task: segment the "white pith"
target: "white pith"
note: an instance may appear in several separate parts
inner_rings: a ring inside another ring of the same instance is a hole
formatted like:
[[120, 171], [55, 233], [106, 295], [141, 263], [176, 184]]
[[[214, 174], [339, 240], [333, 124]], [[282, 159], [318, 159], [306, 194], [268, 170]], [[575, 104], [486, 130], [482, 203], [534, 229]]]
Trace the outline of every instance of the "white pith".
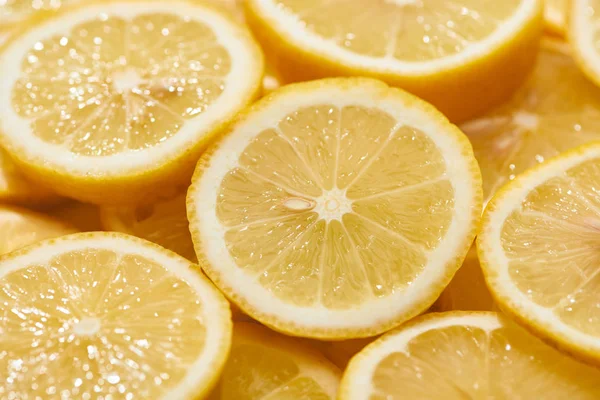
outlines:
[[493, 292], [513, 311], [526, 320], [527, 324], [544, 330], [579, 348], [592, 349], [596, 352], [600, 352], [600, 338], [589, 335], [565, 323], [554, 313], [552, 308], [546, 308], [535, 303], [515, 285], [509, 274], [509, 260], [504, 251], [501, 240], [501, 234], [505, 222], [512, 212], [520, 209], [522, 203], [532, 190], [550, 179], [562, 175], [568, 170], [589, 160], [600, 158], [600, 146], [593, 146], [582, 152], [576, 152], [567, 157], [561, 157], [547, 163], [530, 173], [524, 175], [511, 184], [510, 190], [504, 191], [498, 197], [493, 200], [493, 208], [488, 215], [489, 220], [484, 226], [478, 241], [485, 266], [493, 276], [487, 281]]
[[[182, 258], [173, 256], [166, 252], [157, 250], [148, 245], [143, 244], [139, 239], [130, 239], [123, 235], [93, 233], [91, 234], [76, 234], [53, 240], [47, 241], [40, 245], [32, 247], [25, 251], [20, 251], [18, 255], [2, 259], [0, 263], [0, 279], [12, 272], [34, 265], [46, 265], [52, 258], [68, 252], [89, 249], [105, 249], [122, 254], [135, 254], [151, 260], [167, 269], [176, 276], [187, 283], [193, 288], [203, 307], [203, 323], [206, 328], [204, 348], [194, 363], [189, 366], [187, 375], [181, 380], [180, 384], [164, 395], [163, 399], [186, 398], [194, 394], [199, 380], [211, 375], [215, 367], [215, 362], [220, 359], [223, 343], [229, 334], [225, 329], [223, 322], [223, 300], [208, 281], [201, 278], [197, 272], [192, 271], [190, 263]], [[86, 321], [81, 334], [89, 333], [90, 329], [94, 328], [93, 321]]]
[[344, 392], [349, 395], [348, 400], [369, 399], [375, 392], [372, 383], [373, 376], [377, 367], [385, 357], [394, 352], [406, 352], [406, 346], [412, 339], [428, 331], [455, 326], [480, 328], [489, 333], [503, 326], [496, 313], [489, 313], [475, 313], [471, 315], [454, 315], [450, 314], [427, 320], [390, 334], [370, 345], [358, 355], [351, 365], [347, 373], [352, 379], [345, 378], [350, 384], [344, 388]]
[[[248, 70], [258, 66], [254, 65], [255, 56], [237, 27], [218, 13], [210, 9], [179, 1], [174, 8], [172, 2], [141, 1], [139, 2], [116, 2], [77, 8], [68, 13], [41, 23], [18, 38], [9, 42], [0, 54], [0, 68], [2, 75], [0, 82], [0, 127], [12, 147], [18, 148], [29, 159], [36, 159], [76, 174], [102, 174], [119, 176], [127, 172], [152, 167], [183, 152], [203, 138], [204, 134], [217, 126], [229, 114], [242, 107], [245, 95], [251, 93], [256, 82], [249, 78]], [[231, 58], [231, 70], [224, 80], [225, 91], [209, 106], [207, 111], [185, 122], [177, 133], [164, 142], [144, 150], [128, 151], [108, 156], [96, 157], [84, 156], [73, 153], [63, 146], [51, 144], [40, 139], [32, 133], [30, 125], [33, 120], [21, 117], [13, 111], [11, 95], [13, 86], [21, 74], [21, 61], [36, 42], [58, 34], [68, 35], [72, 28], [81, 23], [96, 19], [101, 14], [114, 15], [127, 20], [142, 14], [167, 13], [198, 21], [211, 27], [220, 45], [227, 49]]]
[[260, 14], [279, 32], [294, 44], [304, 49], [309, 49], [312, 53], [320, 55], [324, 58], [331, 59], [349, 66], [359, 68], [367, 68], [371, 70], [384, 73], [388, 72], [411, 76], [430, 74], [455, 68], [469, 63], [494, 51], [520, 32], [523, 28], [538, 12], [540, 5], [539, 0], [523, 0], [510, 18], [502, 23], [499, 28], [483, 40], [471, 44], [464, 50], [458, 53], [430, 61], [420, 62], [408, 62], [389, 57], [385, 58], [377, 58], [363, 55], [347, 50], [328, 40], [304, 28], [298, 17], [288, 12], [274, 0], [251, 0], [255, 8], [260, 10]]
[[[572, 0], [571, 11], [570, 32], [572, 36], [570, 42], [576, 52], [585, 64], [585, 68], [589, 70], [594, 76], [596, 83], [600, 82], [600, 48], [594, 41], [594, 33], [598, 31], [598, 21], [600, 21], [600, 15], [591, 16], [591, 4], [590, 0]], [[600, 8], [595, 12], [600, 14]]]
[[[455, 137], [446, 133], [446, 128], [417, 106], [405, 103], [392, 96], [386, 97], [380, 95], [381, 87], [369, 83], [348, 88], [325, 86], [319, 89], [281, 94], [276, 107], [266, 107], [235, 127], [234, 131], [222, 142], [190, 194], [195, 202], [196, 216], [190, 223], [198, 229], [204, 255], [212, 266], [219, 270], [223, 283], [232, 288], [253, 308], [287, 323], [293, 323], [308, 327], [343, 329], [369, 327], [388, 321], [402, 312], [409, 312], [412, 306], [426, 300], [430, 294], [430, 287], [446, 274], [446, 264], [464, 247], [464, 239], [472, 229], [472, 211], [475, 195], [475, 189], [471, 180], [472, 172]], [[455, 193], [455, 214], [445, 237], [436, 249], [428, 254], [429, 264], [406, 290], [378, 300], [373, 299], [352, 310], [331, 310], [322, 306], [301, 307], [286, 303], [271, 294], [252, 277], [236, 266], [227, 249], [224, 235], [226, 230], [217, 217], [217, 196], [222, 180], [229, 171], [237, 166], [239, 157], [250, 142], [258, 133], [274, 126], [285, 116], [300, 108], [322, 104], [330, 104], [339, 108], [351, 105], [380, 108], [406, 125], [417, 127], [434, 141], [444, 156], [447, 168], [446, 173]]]

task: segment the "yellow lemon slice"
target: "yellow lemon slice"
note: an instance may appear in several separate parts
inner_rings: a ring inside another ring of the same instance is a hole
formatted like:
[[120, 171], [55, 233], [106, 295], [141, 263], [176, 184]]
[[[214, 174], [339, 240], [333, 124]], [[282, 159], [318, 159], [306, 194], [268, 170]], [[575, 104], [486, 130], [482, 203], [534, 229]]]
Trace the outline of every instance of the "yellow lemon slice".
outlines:
[[575, 146], [600, 139], [600, 89], [587, 80], [569, 54], [569, 48], [562, 42], [547, 40], [543, 42], [537, 65], [531, 77], [509, 102], [484, 116], [461, 125], [462, 129], [470, 139], [483, 176], [484, 198], [489, 199], [500, 187], [528, 169]]
[[53, 204], [61, 201], [60, 197], [48, 189], [33, 183], [24, 176], [19, 168], [11, 159], [4, 150], [0, 149], [0, 202], [7, 203], [29, 205], [35, 206]]
[[407, 90], [427, 100], [437, 107], [453, 121], [460, 121], [477, 116], [507, 99], [522, 82], [532, 67], [543, 28], [542, 2], [538, 0], [508, 0], [498, 1], [458, 0], [449, 2], [445, 0], [373, 0], [366, 3], [362, 0], [248, 0], [247, 5], [247, 20], [266, 50], [276, 56], [286, 80], [305, 80], [330, 76], [370, 76]]
[[101, 213], [102, 225], [107, 230], [126, 233], [137, 236], [161, 245], [166, 248], [175, 252], [193, 262], [197, 262], [190, 234], [186, 211], [186, 194], [181, 194], [171, 199], [164, 200], [151, 205], [143, 205], [135, 207], [103, 207]]
[[488, 204], [478, 242], [479, 255], [488, 285], [502, 309], [514, 315], [525, 325], [556, 345], [592, 362], [600, 364], [600, 308], [598, 304], [598, 291], [600, 287], [600, 271], [596, 238], [600, 224], [600, 209], [597, 191], [600, 166], [600, 145], [590, 144], [566, 153], [520, 176], [498, 193]]
[[375, 80], [356, 78], [337, 78], [286, 86], [259, 101], [242, 116], [224, 139], [205, 154], [199, 163], [188, 194], [187, 207], [191, 233], [200, 264], [211, 279], [247, 314], [278, 330], [296, 335], [325, 339], [342, 339], [376, 335], [422, 312], [434, 302], [462, 261], [472, 241], [481, 210], [481, 192], [479, 171], [466, 137], [431, 106], [413, 96]]
[[55, 238], [61, 236], [77, 232], [76, 228], [60, 220], [41, 213], [34, 212], [26, 209], [10, 206], [0, 205], [0, 254], [4, 254], [45, 239]]
[[83, 201], [99, 203], [150, 201], [160, 190], [162, 194], [189, 179], [196, 161], [208, 143], [236, 113], [251, 101], [260, 90], [263, 70], [262, 54], [245, 28], [216, 11], [193, 1], [124, 1], [86, 2], [76, 8], [63, 8], [60, 12], [29, 25], [5, 45], [0, 55], [0, 68], [3, 72], [0, 84], [0, 137], [11, 156], [33, 177], [53, 187], [58, 192]]
[[567, 19], [567, 15], [571, 0], [545, 0], [544, 16], [547, 30], [551, 33], [557, 35], [562, 36], [566, 33]]
[[236, 323], [234, 327], [231, 351], [218, 385], [207, 400], [250, 400], [261, 399], [296, 400], [301, 399], [335, 400], [341, 376], [340, 370], [317, 351], [309, 346], [294, 339], [277, 334], [255, 323]]
[[43, 242], [12, 253], [0, 259], [0, 315], [4, 316], [0, 324], [2, 351], [0, 366], [4, 378], [0, 383], [0, 392], [7, 398], [53, 398], [57, 396], [75, 398], [139, 397], [157, 399], [195, 399], [207, 394], [218, 377], [230, 347], [231, 321], [227, 303], [221, 294], [186, 260], [147, 241], [116, 233], [88, 233], [71, 235]]
[[599, 22], [600, 18], [600, 4], [594, 0], [571, 0], [569, 31], [568, 33], [569, 41], [573, 47], [575, 56], [580, 66], [591, 80], [600, 86], [600, 46], [598, 42], [598, 37], [600, 34]]
[[475, 399], [558, 399], [574, 398], [584, 400], [597, 399], [600, 395], [600, 371], [565, 356], [500, 315], [492, 312], [451, 312], [423, 316], [387, 334], [367, 347], [352, 359], [342, 379], [339, 400], [391, 399], [439, 399], [452, 400]]

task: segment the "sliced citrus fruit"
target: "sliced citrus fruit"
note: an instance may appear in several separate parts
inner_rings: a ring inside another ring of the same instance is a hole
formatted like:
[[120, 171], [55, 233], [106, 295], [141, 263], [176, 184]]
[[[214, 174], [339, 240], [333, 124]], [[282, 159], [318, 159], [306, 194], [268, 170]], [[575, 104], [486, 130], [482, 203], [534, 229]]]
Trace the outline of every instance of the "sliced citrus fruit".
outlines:
[[481, 211], [480, 175], [467, 138], [430, 105], [405, 92], [390, 88], [380, 81], [358, 78], [335, 78], [286, 86], [262, 99], [242, 115], [226, 137], [202, 157], [188, 192], [187, 209], [195, 249], [205, 273], [247, 314], [274, 328], [294, 335], [325, 339], [344, 339], [376, 335], [422, 312], [435, 301], [468, 252]]
[[389, 333], [368, 346], [352, 359], [342, 379], [339, 400], [392, 399], [445, 399], [449, 400], [478, 399], [557, 399], [574, 398], [582, 400], [597, 399], [600, 394], [600, 371], [569, 358], [498, 314], [491, 312], [450, 312], [422, 316], [396, 330]]
[[49, 12], [56, 11], [61, 7], [78, 2], [83, 0], [2, 0], [0, 3], [0, 32], [9, 31], [17, 27], [33, 15], [40, 12]]
[[272, 400], [297, 400], [302, 399], [335, 400], [341, 376], [340, 370], [316, 350], [298, 340], [280, 335], [255, 323], [236, 323], [234, 327], [231, 351], [218, 385], [208, 399], [213, 400], [253, 400], [257, 399]]
[[468, 311], [488, 311], [497, 310], [494, 300], [485, 282], [475, 247], [474, 245], [469, 252], [465, 260], [459, 269], [434, 305], [434, 310], [439, 311], [463, 310]]
[[4, 254], [45, 239], [55, 238], [61, 236], [77, 232], [76, 228], [60, 220], [44, 214], [17, 207], [4, 205], [0, 205], [0, 254]]
[[0, 84], [0, 137], [11, 156], [33, 177], [53, 187], [58, 192], [83, 201], [98, 203], [132, 203], [140, 200], [149, 201], [155, 196], [188, 181], [199, 156], [208, 143], [238, 111], [247, 105], [260, 91], [263, 69], [262, 54], [247, 30], [221, 13], [195, 2], [115, 0], [107, 2], [86, 2], [76, 7], [66, 8], [27, 27], [8, 41], [0, 55], [0, 68], [3, 72]]
[[600, 139], [600, 89], [587, 80], [569, 54], [569, 48], [562, 42], [546, 40], [543, 44], [537, 65], [531, 77], [515, 95], [511, 101], [486, 115], [460, 126], [470, 139], [483, 176], [484, 198], [489, 199], [500, 187], [531, 167], [578, 145]]
[[7, 203], [29, 205], [34, 206], [54, 204], [60, 201], [60, 197], [48, 189], [33, 183], [26, 178], [4, 150], [0, 149], [0, 202]]
[[570, 3], [571, 0], [545, 0], [544, 16], [547, 30], [551, 33], [557, 35], [562, 36], [566, 33], [567, 19], [567, 14]]
[[327, 342], [321, 342], [316, 347], [320, 349], [324, 355], [342, 370], [345, 370], [351, 358], [364, 348], [368, 344], [375, 340], [375, 338], [370, 338], [350, 339], [350, 340]]
[[72, 398], [151, 398], [186, 399], [201, 398], [211, 390], [226, 360], [231, 338], [231, 321], [227, 302], [208, 280], [187, 260], [152, 243], [120, 233], [83, 233], [46, 241], [12, 253], [0, 259], [0, 316], [0, 342], [3, 350], [0, 365], [4, 378], [0, 383], [0, 392], [7, 398], [53, 398], [57, 396]]
[[574, 50], [574, 55], [580, 66], [591, 80], [600, 86], [600, 45], [598, 40], [600, 33], [600, 4], [595, 0], [571, 0], [569, 31], [568, 33], [569, 41], [572, 45]]
[[597, 237], [600, 227], [600, 208], [598, 202], [600, 159], [600, 144], [588, 144], [564, 154], [522, 175], [501, 190], [489, 203], [484, 216], [484, 221], [478, 241], [478, 248], [483, 270], [490, 289], [502, 309], [512, 314], [530, 329], [569, 352], [600, 365], [600, 309], [598, 295], [600, 288], [600, 273]]
[[334, 76], [370, 76], [407, 90], [431, 102], [453, 121], [460, 121], [477, 116], [489, 108], [505, 101], [522, 82], [532, 67], [543, 30], [543, 9], [541, 0], [514, 0], [492, 1], [468, 0], [372, 0], [366, 6], [364, 0], [248, 0], [247, 5], [247, 20], [268, 53], [274, 54], [286, 81], [295, 81]]
[[126, 233], [140, 237], [158, 244], [175, 252], [193, 262], [197, 262], [189, 230], [189, 225], [186, 213], [186, 195], [183, 193], [171, 199], [160, 201], [154, 204], [142, 205], [134, 207], [102, 207], [101, 212], [102, 226], [107, 230]]

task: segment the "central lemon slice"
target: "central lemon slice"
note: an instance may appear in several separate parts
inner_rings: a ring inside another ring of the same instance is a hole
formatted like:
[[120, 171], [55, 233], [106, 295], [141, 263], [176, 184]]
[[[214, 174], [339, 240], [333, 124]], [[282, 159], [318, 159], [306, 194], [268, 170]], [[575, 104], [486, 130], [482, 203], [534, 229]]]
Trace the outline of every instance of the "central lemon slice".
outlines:
[[188, 218], [199, 262], [214, 282], [248, 314], [277, 329], [299, 335], [327, 338], [366, 336], [377, 334], [425, 310], [437, 297], [464, 257], [472, 240], [481, 205], [481, 178], [470, 146], [463, 134], [430, 106], [412, 96], [373, 80], [361, 79], [332, 79], [288, 86], [261, 100], [233, 127], [231, 133], [201, 160], [188, 195]]

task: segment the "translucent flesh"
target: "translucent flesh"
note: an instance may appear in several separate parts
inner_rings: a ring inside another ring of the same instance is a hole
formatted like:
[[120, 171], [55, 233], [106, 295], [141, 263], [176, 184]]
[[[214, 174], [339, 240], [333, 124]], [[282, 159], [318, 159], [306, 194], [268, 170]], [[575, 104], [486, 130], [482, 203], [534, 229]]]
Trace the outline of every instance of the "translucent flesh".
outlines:
[[3, 0], [0, 3], [0, 21], [5, 22], [15, 22], [28, 16], [37, 11], [57, 10], [62, 6], [68, 5], [82, 0]]
[[511, 279], [522, 293], [526, 294], [533, 302], [550, 309], [564, 322], [589, 335], [600, 337], [600, 299], [598, 295], [600, 288], [600, 253], [598, 249], [600, 226], [600, 203], [599, 199], [600, 181], [600, 161], [590, 160], [570, 169], [566, 173], [548, 180], [530, 192], [519, 208], [507, 218], [502, 229], [501, 242], [509, 262], [508, 269]]
[[433, 329], [422, 333], [411, 339], [404, 350], [391, 353], [378, 364], [372, 377], [373, 391], [368, 399], [381, 400], [394, 398], [463, 399], [559, 399], [572, 398], [593, 400], [600, 396], [600, 388], [597, 384], [600, 374], [598, 370], [579, 363], [548, 346], [519, 327], [512, 325], [505, 325], [490, 332], [474, 326], [455, 326]]
[[[334, 400], [339, 378], [339, 373], [334, 366], [330, 366], [324, 357], [294, 339], [286, 338], [274, 333], [260, 334], [265, 328], [257, 327], [249, 331], [241, 327], [250, 324], [237, 324], [234, 328], [234, 335], [230, 354], [219, 383], [207, 400]], [[322, 387], [323, 381], [327, 382], [327, 387]]]
[[186, 213], [185, 192], [169, 200], [162, 201], [151, 205], [142, 205], [131, 208], [122, 207], [110, 209], [111, 218], [117, 219], [115, 226], [109, 226], [111, 229], [134, 235], [158, 244], [175, 252], [193, 262], [197, 262], [189, 229], [189, 225]]
[[5, 254], [36, 242], [77, 232], [76, 229], [60, 221], [39, 213], [12, 207], [0, 206], [0, 254]]
[[101, 397], [126, 398], [138, 396], [146, 398], [159, 398], [169, 389], [180, 383], [190, 365], [196, 360], [203, 349], [205, 337], [203, 308], [196, 293], [187, 283], [176, 277], [164, 267], [140, 255], [120, 254], [104, 249], [89, 249], [65, 253], [50, 260], [44, 265], [30, 265], [4, 275], [0, 280], [0, 374], [4, 378], [0, 385], [0, 394], [7, 398], [46, 398], [63, 397], [88, 399]]
[[362, 55], [379, 58], [394, 58], [399, 60], [413, 62], [428, 61], [459, 53], [471, 45], [486, 38], [514, 13], [521, 1], [517, 0], [386, 0], [371, 0], [367, 8], [362, 0], [279, 0], [275, 2], [297, 16], [307, 29], [349, 51]]
[[14, 85], [12, 93], [12, 106], [18, 115], [31, 121], [33, 133], [46, 142], [65, 147], [72, 152], [88, 156], [104, 156], [130, 150], [139, 150], [157, 145], [176, 134], [186, 121], [206, 111], [224, 89], [224, 79], [230, 70], [230, 58], [226, 49], [219, 44], [215, 35], [208, 27], [196, 21], [184, 19], [173, 14], [141, 14], [129, 21], [112, 15], [104, 19], [94, 19], [76, 26], [67, 34], [45, 38], [34, 45], [22, 62], [21, 75]]
[[[376, 297], [384, 297], [405, 289], [420, 274], [427, 262], [427, 253], [437, 247], [453, 218], [454, 192], [446, 176], [442, 155], [430, 139], [417, 129], [402, 125], [380, 110], [356, 106], [338, 108], [328, 105], [307, 107], [285, 117], [277, 126], [259, 133], [242, 154], [238, 167], [230, 171], [221, 184], [217, 204], [217, 216], [226, 229], [225, 239], [234, 262], [280, 299], [297, 305], [312, 306], [319, 304], [331, 309], [346, 309]], [[299, 209], [290, 205], [302, 205]]]
[[460, 127], [470, 138], [483, 175], [484, 198], [489, 198], [503, 185], [529, 168], [578, 145], [600, 139], [600, 90], [586, 78], [566, 51], [557, 45], [546, 43], [540, 53], [536, 68], [528, 81], [509, 103], [481, 118], [465, 124]]

